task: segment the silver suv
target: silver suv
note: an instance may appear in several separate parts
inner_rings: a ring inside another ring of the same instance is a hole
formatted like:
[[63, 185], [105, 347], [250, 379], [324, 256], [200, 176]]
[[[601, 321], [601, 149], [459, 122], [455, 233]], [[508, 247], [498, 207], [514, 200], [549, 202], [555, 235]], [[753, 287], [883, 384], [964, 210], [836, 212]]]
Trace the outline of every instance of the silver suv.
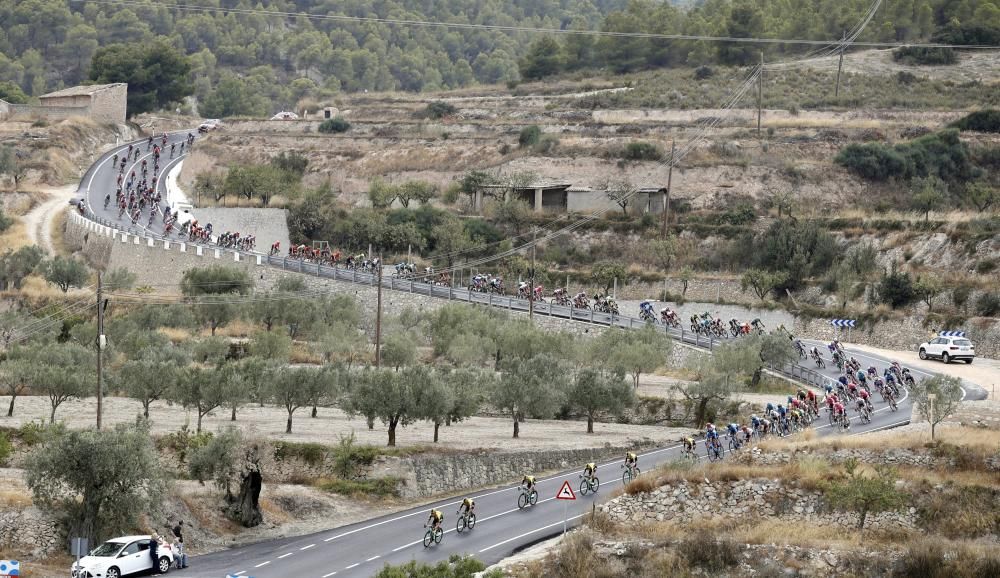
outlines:
[[970, 340], [964, 337], [938, 337], [920, 345], [918, 352], [920, 359], [925, 360], [929, 358], [934, 358], [941, 359], [944, 363], [948, 363], [952, 360], [963, 360], [970, 364], [972, 363], [975, 356], [974, 346]]

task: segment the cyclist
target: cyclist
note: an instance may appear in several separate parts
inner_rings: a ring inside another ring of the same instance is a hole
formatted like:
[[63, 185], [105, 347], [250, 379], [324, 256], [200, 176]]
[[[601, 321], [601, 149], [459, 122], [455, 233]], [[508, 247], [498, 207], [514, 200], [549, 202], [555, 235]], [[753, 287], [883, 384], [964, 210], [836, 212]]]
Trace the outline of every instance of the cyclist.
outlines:
[[693, 454], [695, 446], [695, 442], [693, 438], [689, 436], [685, 436], [681, 441], [683, 445], [683, 451], [687, 453], [691, 453]]
[[525, 475], [524, 476], [521, 482], [521, 486], [529, 495], [535, 485], [535, 476]]
[[873, 408], [872, 404], [870, 400], [870, 394], [866, 389], [861, 389], [858, 393], [858, 400], [864, 403], [867, 407], [870, 412]]
[[754, 431], [759, 431], [761, 424], [761, 419], [755, 414], [753, 414], [750, 419], [751, 425]]
[[727, 424], [727, 432], [730, 437], [734, 442], [736, 448], [738, 449], [740, 445], [738, 434], [739, 430], [739, 425], [734, 423]]
[[752, 431], [747, 424], [743, 423], [740, 427], [740, 431], [741, 431], [743, 435], [743, 442], [748, 443], [752, 440]]
[[104, 201], [104, 208], [107, 209], [109, 204], [111, 200], [111, 195], [112, 194], [108, 193], [105, 198]]
[[835, 421], [839, 421], [846, 417], [846, 410], [844, 405], [838, 400], [833, 403], [833, 409]]
[[628, 468], [634, 468], [637, 464], [637, 455], [633, 452], [629, 451], [631, 452], [627, 452], [624, 462], [624, 466]]
[[867, 373], [859, 368], [856, 373], [856, 379], [858, 383], [864, 385], [867, 380]]
[[443, 521], [443, 514], [441, 511], [432, 508], [427, 522], [424, 527], [431, 526], [432, 530], [436, 532], [440, 527]]
[[721, 448], [721, 444], [718, 439], [718, 433], [713, 423], [708, 423], [706, 426], [706, 446], [711, 447], [716, 446]]
[[456, 514], [468, 516], [474, 511], [475, 507], [475, 503], [473, 499], [466, 497], [461, 503]]
[[592, 479], [596, 471], [596, 465], [594, 462], [586, 463], [583, 473], [583, 477], [588, 480], [588, 481]]
[[856, 410], [860, 416], [868, 411], [867, 405], [864, 399], [858, 397], [856, 401]]

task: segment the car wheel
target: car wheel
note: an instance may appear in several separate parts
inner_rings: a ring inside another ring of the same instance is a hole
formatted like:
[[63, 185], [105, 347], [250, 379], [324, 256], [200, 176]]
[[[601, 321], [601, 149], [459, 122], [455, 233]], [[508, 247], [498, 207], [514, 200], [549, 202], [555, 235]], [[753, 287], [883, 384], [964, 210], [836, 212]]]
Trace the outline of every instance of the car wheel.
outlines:
[[159, 574], [167, 574], [171, 568], [171, 564], [169, 559], [165, 556], [159, 558], [158, 563]]
[[926, 352], [924, 348], [921, 348], [918, 353], [918, 357], [922, 360], [926, 360], [927, 356]]
[[110, 567], [105, 573], [106, 578], [120, 578], [121, 575], [119, 569], [116, 567]]
[[973, 358], [970, 358], [966, 360], [966, 363], [971, 365], [973, 362]]
[[950, 363], [950, 358], [949, 354], [946, 352], [942, 354], [942, 361], [945, 365]]

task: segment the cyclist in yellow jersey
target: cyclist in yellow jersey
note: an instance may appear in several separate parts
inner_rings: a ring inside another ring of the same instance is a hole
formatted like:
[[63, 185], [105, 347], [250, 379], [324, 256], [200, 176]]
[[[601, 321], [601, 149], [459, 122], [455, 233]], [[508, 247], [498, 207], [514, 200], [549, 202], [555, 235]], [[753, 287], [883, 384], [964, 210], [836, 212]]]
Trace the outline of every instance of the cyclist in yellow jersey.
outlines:
[[592, 462], [587, 464], [586, 464], [583, 472], [583, 476], [588, 479], [592, 478], [596, 471], [596, 464]]
[[633, 467], [637, 465], [637, 455], [633, 452], [629, 452], [626, 454], [624, 466], [629, 467]]
[[692, 437], [688, 436], [681, 439], [684, 446], [684, 451], [694, 451], [695, 445], [695, 441]]
[[471, 514], [474, 510], [475, 506], [474, 500], [470, 498], [465, 498], [460, 505], [458, 512], [459, 514], [463, 513], [463, 509], [465, 515]]
[[432, 509], [427, 523], [425, 526], [430, 525], [435, 531], [440, 528], [440, 526], [443, 520], [443, 514], [440, 510]]
[[522, 486], [529, 494], [534, 487], [535, 483], [535, 477], [533, 476], [525, 475], [521, 482]]

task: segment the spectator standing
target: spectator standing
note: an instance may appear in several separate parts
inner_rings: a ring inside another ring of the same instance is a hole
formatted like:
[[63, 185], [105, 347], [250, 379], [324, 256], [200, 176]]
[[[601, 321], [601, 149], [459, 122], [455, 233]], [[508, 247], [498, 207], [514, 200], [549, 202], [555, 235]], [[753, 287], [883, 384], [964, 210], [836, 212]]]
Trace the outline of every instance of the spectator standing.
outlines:
[[179, 520], [177, 524], [173, 527], [172, 531], [178, 545], [178, 554], [176, 563], [178, 568], [187, 568], [187, 563], [182, 532], [183, 532], [183, 521]]
[[155, 574], [158, 567], [158, 549], [160, 537], [157, 533], [154, 532], [150, 539], [149, 546], [149, 551], [151, 559], [151, 566]]

